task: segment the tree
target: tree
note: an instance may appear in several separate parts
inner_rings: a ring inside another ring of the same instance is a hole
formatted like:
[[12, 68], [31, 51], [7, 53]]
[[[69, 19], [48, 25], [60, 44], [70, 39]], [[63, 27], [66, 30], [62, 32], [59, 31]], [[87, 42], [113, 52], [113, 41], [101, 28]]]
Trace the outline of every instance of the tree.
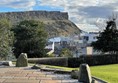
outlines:
[[44, 50], [47, 37], [47, 35], [44, 29], [44, 24], [42, 22], [31, 20], [24, 20], [26, 21], [21, 21], [18, 25], [17, 24], [13, 30], [14, 31], [16, 40], [14, 44], [14, 53], [16, 56], [17, 58], [20, 54], [21, 53], [27, 53], [28, 55], [28, 57], [42, 57], [46, 55], [45, 50]]
[[67, 48], [63, 48], [60, 54], [61, 57], [73, 57], [72, 52]]
[[14, 36], [12, 31], [11, 30], [11, 25], [10, 21], [9, 21], [6, 19], [1, 19], [0, 22], [0, 58], [6, 59], [5, 58], [12, 53], [12, 48]]
[[92, 45], [95, 49], [99, 51], [113, 53], [117, 53], [118, 51], [118, 28], [117, 30], [115, 19], [113, 19], [108, 21], [107, 20], [107, 25], [104, 31], [100, 33], [100, 34], [97, 41], [92, 43]]

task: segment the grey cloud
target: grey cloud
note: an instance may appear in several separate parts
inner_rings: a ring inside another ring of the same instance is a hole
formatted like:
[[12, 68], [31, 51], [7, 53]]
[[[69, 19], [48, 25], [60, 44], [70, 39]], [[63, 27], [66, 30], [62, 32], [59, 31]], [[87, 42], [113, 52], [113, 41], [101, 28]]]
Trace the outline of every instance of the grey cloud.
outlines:
[[[92, 31], [93, 29], [96, 30], [97, 28], [97, 31], [99, 26], [101, 29], [101, 25], [102, 25], [106, 24], [104, 22], [104, 20], [114, 12], [117, 10], [118, 12], [118, 5], [117, 7], [118, 1], [116, 0], [51, 0], [49, 1], [45, 0], [41, 0], [41, 4], [43, 5], [62, 7], [65, 9], [63, 10], [69, 13], [70, 20], [74, 22], [75, 23], [79, 26], [79, 28], [88, 30], [88, 26], [90, 30], [90, 27]], [[104, 27], [103, 25], [102, 27]]]
[[113, 11], [113, 8], [109, 7], [107, 7], [101, 6], [103, 7], [95, 6], [91, 6], [89, 7], [85, 7], [80, 9], [80, 11], [83, 11], [86, 15], [87, 13], [88, 17], [92, 18], [90, 17], [95, 18], [101, 18], [99, 17], [105, 18], [105, 17], [110, 15]]

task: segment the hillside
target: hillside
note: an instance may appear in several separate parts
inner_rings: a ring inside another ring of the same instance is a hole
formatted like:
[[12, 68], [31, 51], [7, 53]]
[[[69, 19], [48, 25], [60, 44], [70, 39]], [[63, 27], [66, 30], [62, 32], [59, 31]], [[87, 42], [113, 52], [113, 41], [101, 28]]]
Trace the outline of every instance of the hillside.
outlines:
[[73, 23], [69, 20], [68, 19], [68, 13], [65, 12], [53, 11], [48, 12], [50, 11], [27, 11], [25, 12], [14, 12], [0, 13], [0, 19], [5, 18], [10, 20], [13, 24], [23, 20], [28, 20], [26, 19], [30, 20], [31, 19], [38, 20], [44, 23], [45, 25], [45, 29], [47, 33], [48, 31], [49, 37], [59, 36], [63, 36], [61, 35], [66, 36], [71, 35], [78, 34], [80, 33], [80, 29]]

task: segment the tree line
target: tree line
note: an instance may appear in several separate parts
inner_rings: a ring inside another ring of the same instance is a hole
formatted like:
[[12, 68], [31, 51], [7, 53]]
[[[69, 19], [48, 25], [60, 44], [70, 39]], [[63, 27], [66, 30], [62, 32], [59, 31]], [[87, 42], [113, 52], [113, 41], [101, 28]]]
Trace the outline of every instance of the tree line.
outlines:
[[[1, 19], [0, 22], [0, 58], [4, 58], [9, 55], [12, 54], [14, 54], [16, 58], [21, 54], [19, 53], [27, 53], [29, 58], [37, 57], [43, 57], [47, 56], [46, 53], [45, 49], [44, 49], [46, 44], [47, 38], [47, 32], [45, 32], [44, 26], [45, 26], [42, 22], [34, 20], [26, 20], [19, 22], [15, 24], [12, 24], [9, 20], [5, 19]], [[100, 32], [100, 33], [97, 39], [98, 39], [97, 41], [92, 43], [91, 45], [98, 51], [102, 52], [103, 53], [114, 53], [114, 54], [118, 53], [118, 31], [115, 18], [106, 22], [106, 26], [104, 30], [105, 31]], [[68, 50], [64, 50], [62, 53], [62, 55], [68, 55], [67, 52], [70, 54]]]
[[96, 38], [98, 39], [95, 43], [94, 41], [91, 45], [95, 48], [94, 49], [103, 53], [115, 54], [118, 53], [118, 29], [116, 23], [117, 25], [116, 20], [116, 18], [112, 18], [112, 19], [107, 21], [106, 23], [106, 27], [105, 28], [102, 32], [100, 32], [99, 36]]
[[18, 57], [20, 53], [27, 53], [28, 55], [28, 57], [42, 57], [46, 56], [46, 53], [44, 49], [46, 44], [47, 37], [47, 33], [45, 31], [44, 26], [45, 26], [42, 22], [34, 20], [26, 20], [19, 22], [16, 24], [11, 24], [11, 22], [9, 20], [5, 19], [1, 19], [0, 22], [0, 58], [4, 58], [12, 53], [14, 54], [16, 58]]

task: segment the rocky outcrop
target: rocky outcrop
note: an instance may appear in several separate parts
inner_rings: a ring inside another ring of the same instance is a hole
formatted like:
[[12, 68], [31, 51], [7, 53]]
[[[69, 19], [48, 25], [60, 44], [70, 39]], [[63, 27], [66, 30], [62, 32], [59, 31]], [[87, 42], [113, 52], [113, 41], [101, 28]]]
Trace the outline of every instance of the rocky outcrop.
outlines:
[[23, 12], [14, 12], [0, 13], [0, 19], [5, 18], [10, 20], [13, 24], [23, 20], [33, 20], [31, 19], [36, 20], [38, 20], [44, 23], [45, 24], [45, 28], [46, 32], [48, 32], [49, 37], [59, 36], [63, 36], [61, 35], [66, 36], [71, 35], [78, 34], [80, 33], [80, 29], [73, 23], [69, 20], [68, 19], [68, 13], [64, 12], [54, 11], [27, 11]]
[[58, 11], [49, 11], [51, 12], [47, 11], [26, 11], [24, 12], [14, 12], [0, 13], [0, 18], [7, 18], [13, 21], [13, 22], [18, 21], [29, 19], [30, 19], [43, 20], [41, 21], [46, 20], [68, 20], [68, 14], [67, 13], [63, 13]]

